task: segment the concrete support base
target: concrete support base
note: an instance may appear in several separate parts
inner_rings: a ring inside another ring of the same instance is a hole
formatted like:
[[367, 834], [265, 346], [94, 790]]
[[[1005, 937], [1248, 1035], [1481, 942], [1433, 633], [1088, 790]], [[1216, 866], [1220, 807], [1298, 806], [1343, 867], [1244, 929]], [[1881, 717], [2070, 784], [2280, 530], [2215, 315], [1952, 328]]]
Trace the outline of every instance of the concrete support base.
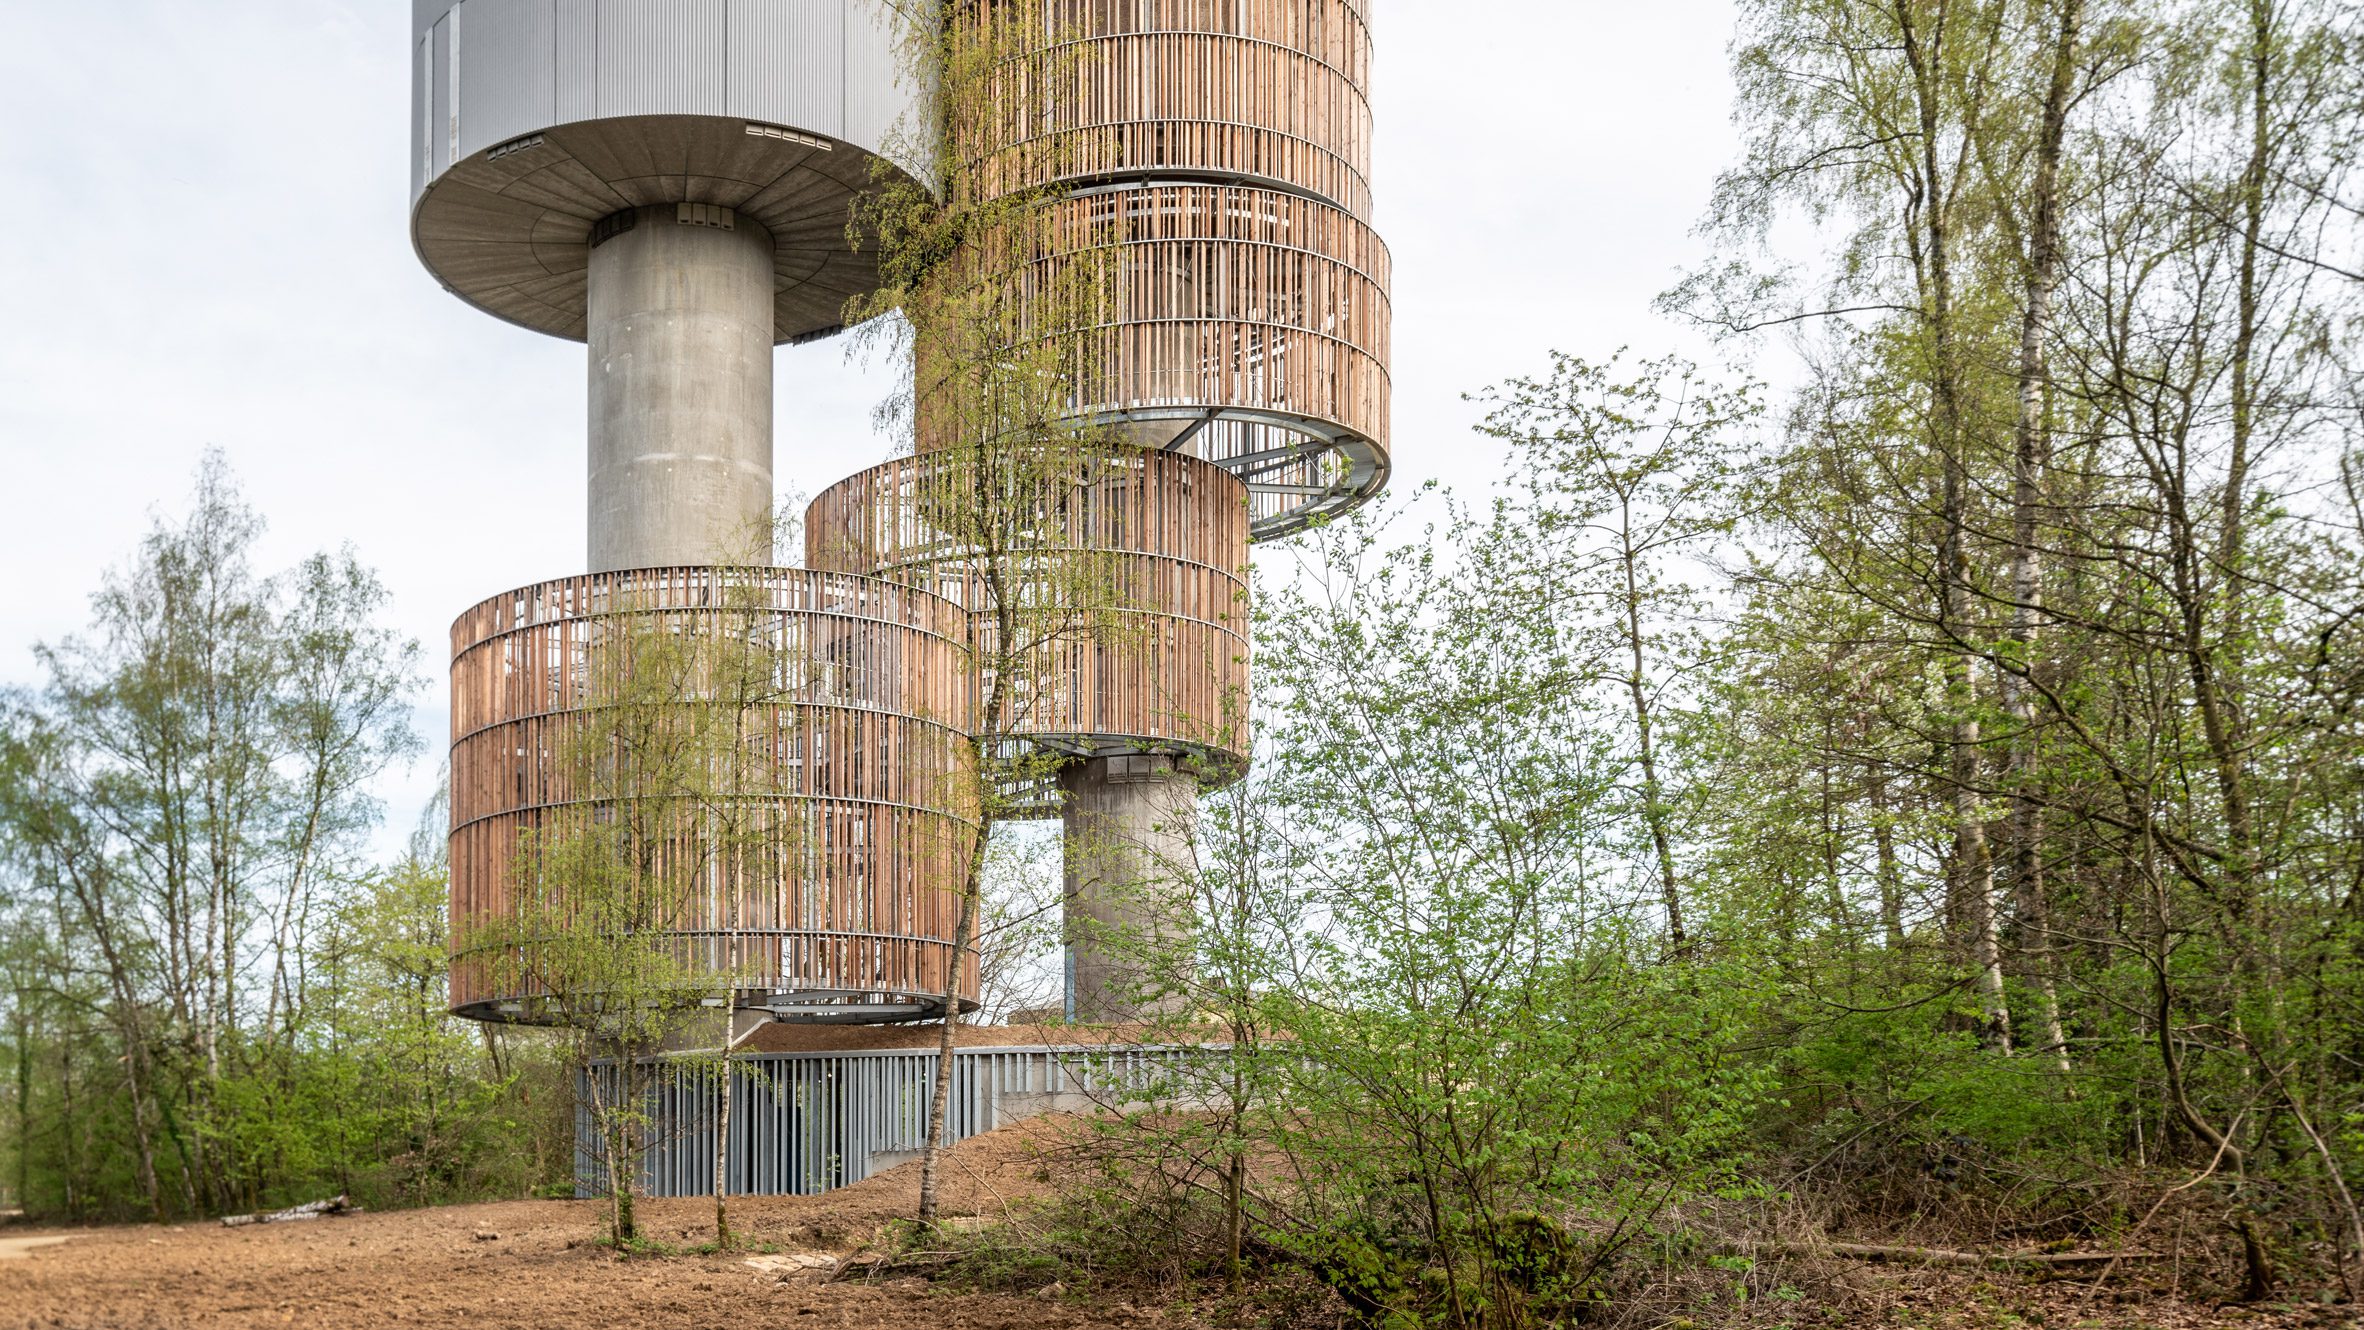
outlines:
[[1168, 755], [1087, 758], [1063, 770], [1066, 965], [1066, 1018], [1075, 1022], [1116, 1022], [1175, 1011], [1185, 1004], [1195, 917], [1194, 881], [1198, 783]]
[[589, 349], [589, 554], [591, 571], [686, 565], [767, 565], [772, 561], [774, 284], [773, 239], [761, 226], [725, 207], [699, 204], [665, 204], [618, 213], [595, 226], [588, 267], [586, 332]]

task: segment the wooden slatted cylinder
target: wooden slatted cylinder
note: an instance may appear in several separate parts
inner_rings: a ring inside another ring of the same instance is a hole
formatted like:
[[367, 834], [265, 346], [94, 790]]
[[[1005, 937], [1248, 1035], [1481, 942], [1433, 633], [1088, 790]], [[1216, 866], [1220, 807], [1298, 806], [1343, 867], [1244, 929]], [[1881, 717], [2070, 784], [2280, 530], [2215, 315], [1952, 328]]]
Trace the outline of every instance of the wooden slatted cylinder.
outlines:
[[[1244, 769], [1248, 751], [1248, 513], [1243, 486], [1221, 468], [1186, 454], [1108, 445], [1078, 448], [1074, 470], [1035, 473], [1022, 553], [1006, 563], [1055, 569], [1043, 582], [1074, 598], [1096, 598], [1074, 631], [1047, 633], [1023, 671], [1025, 696], [1014, 701], [1009, 728], [1053, 749], [1081, 756], [1168, 754], [1190, 758], [1203, 780], [1226, 780]], [[892, 460], [847, 479], [814, 499], [805, 518], [808, 565], [922, 586], [964, 605], [975, 614], [980, 660], [992, 660], [994, 625], [979, 562], [961, 533], [973, 524], [971, 461], [955, 451]], [[1088, 577], [1064, 576], [1076, 561], [1089, 561]]]
[[991, 195], [1067, 182], [1159, 177], [1258, 182], [1327, 200], [1357, 217], [1369, 217], [1372, 117], [1368, 94], [1372, 52], [1370, 28], [1359, 0], [974, 0], [959, 10], [960, 19], [984, 32], [986, 24], [1014, 25], [1029, 34], [1025, 42], [1000, 42], [1024, 68], [1007, 72], [1000, 83], [1005, 120], [1020, 132], [994, 136], [988, 160], [970, 164], [982, 192]]
[[[973, 238], [972, 272], [1007, 274], [1012, 344], [1053, 344], [1073, 372], [1072, 417], [1112, 425], [1140, 446], [1183, 450], [1226, 467], [1248, 486], [1253, 539], [1281, 537], [1354, 507], [1380, 491], [1390, 471], [1390, 257], [1370, 224], [1370, 32], [1362, 6], [1349, 0], [974, 0], [956, 9], [993, 67], [991, 128], [977, 132], [955, 194], [1016, 201]], [[930, 428], [929, 381], [922, 369], [918, 448], [951, 447], [955, 431]], [[1037, 298], [1040, 293], [1106, 289], [1105, 301]], [[1038, 209], [1029, 190], [1052, 195]]]
[[[605, 827], [632, 870], [656, 946], [688, 971], [727, 977], [742, 1003], [793, 1019], [863, 1021], [924, 1018], [941, 1010], [973, 826], [965, 610], [912, 586], [819, 571], [688, 567], [593, 574], [528, 587], [479, 603], [452, 628], [452, 1009], [480, 1020], [557, 1020], [538, 984], [534, 938], [515, 925], [565, 911], [568, 881], [552, 878], [552, 845], [588, 827]], [[964, 1004], [976, 1000], [973, 966], [965, 976]]]

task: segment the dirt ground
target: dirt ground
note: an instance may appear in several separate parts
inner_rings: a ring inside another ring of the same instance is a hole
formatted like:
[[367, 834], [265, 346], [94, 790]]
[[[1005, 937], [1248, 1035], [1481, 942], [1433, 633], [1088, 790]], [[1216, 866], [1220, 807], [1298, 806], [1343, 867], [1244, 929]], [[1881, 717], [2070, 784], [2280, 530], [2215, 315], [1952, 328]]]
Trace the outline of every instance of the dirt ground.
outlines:
[[[510, 1330], [688, 1327], [920, 1330], [1180, 1330], [1192, 1323], [1158, 1310], [1073, 1306], [1056, 1299], [954, 1292], [917, 1279], [826, 1282], [833, 1261], [793, 1270], [799, 1253], [834, 1258], [854, 1252], [916, 1204], [917, 1166], [912, 1163], [824, 1197], [735, 1198], [732, 1226], [750, 1243], [778, 1247], [779, 1253], [621, 1259], [590, 1241], [603, 1231], [604, 1207], [598, 1202], [540, 1201], [494, 1203], [230, 1228], [214, 1224], [58, 1229], [11, 1227], [0, 1234], [12, 1247], [33, 1240], [14, 1260], [0, 1252], [0, 1330], [213, 1330], [226, 1327], [428, 1325]], [[1038, 1187], [1034, 1134], [1015, 1128], [965, 1143], [952, 1154], [944, 1200], [945, 1213], [989, 1216]], [[711, 1239], [710, 1199], [641, 1201], [642, 1230], [652, 1240], [691, 1246]]]
[[[735, 1198], [732, 1223], [753, 1250], [727, 1255], [617, 1256], [592, 1241], [605, 1230], [601, 1202], [507, 1202], [228, 1228], [215, 1224], [56, 1229], [11, 1225], [0, 1229], [0, 1330], [208, 1330], [270, 1326], [465, 1326], [472, 1330], [727, 1327], [731, 1330], [1198, 1330], [1259, 1322], [1259, 1308], [1215, 1301], [1201, 1310], [1059, 1296], [981, 1293], [913, 1278], [833, 1279], [839, 1264], [917, 1206], [917, 1164], [909, 1164], [823, 1197]], [[2025, 1326], [2090, 1330], [2310, 1330], [2358, 1326], [2354, 1307], [2298, 1303], [2239, 1308], [2116, 1288], [2099, 1296], [2078, 1286], [1882, 1266], [1848, 1266], [1800, 1304], [1727, 1308], [1723, 1317], [1647, 1316], [1661, 1328], [1856, 1326], [1869, 1330], [2014, 1330]], [[947, 1157], [944, 1212], [990, 1222], [1044, 1192], [1067, 1123], [1047, 1117], [964, 1142]], [[643, 1234], [687, 1249], [711, 1238], [710, 1199], [642, 1201]]]

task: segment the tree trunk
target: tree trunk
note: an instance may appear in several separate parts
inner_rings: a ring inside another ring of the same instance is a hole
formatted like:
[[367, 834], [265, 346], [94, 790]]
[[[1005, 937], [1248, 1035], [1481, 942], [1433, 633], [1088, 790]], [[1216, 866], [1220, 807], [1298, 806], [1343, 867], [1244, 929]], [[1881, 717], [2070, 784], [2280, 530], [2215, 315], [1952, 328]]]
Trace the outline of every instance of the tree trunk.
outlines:
[[2250, 79], [2250, 147], [2241, 179], [2242, 228], [2237, 297], [2237, 322], [2230, 366], [2230, 450], [2222, 509], [2224, 561], [2229, 576], [2237, 577], [2245, 545], [2245, 496], [2255, 416], [2255, 349], [2260, 330], [2259, 259], [2262, 248], [2267, 183], [2272, 167], [2272, 144], [2268, 124], [2272, 109], [2269, 88], [2276, 48], [2274, 0], [2247, 0], [2250, 28], [2248, 49], [2242, 53]]
[[31, 1153], [30, 1129], [31, 1061], [32, 1053], [25, 991], [19, 989], [14, 998], [17, 1123], [16, 1200], [17, 1207], [31, 1211], [29, 1173]]
[[1887, 947], [1892, 954], [1900, 954], [1907, 943], [1903, 920], [1903, 893], [1900, 867], [1896, 851], [1886, 772], [1875, 770], [1871, 783], [1877, 880], [1880, 893], [1882, 922]]
[[[2201, 575], [2197, 550], [2193, 552], [2185, 612], [2189, 668], [2214, 764], [2228, 843], [2237, 952], [2246, 968], [2254, 962], [2250, 909], [2258, 865], [2243, 755], [2246, 727], [2239, 706], [2240, 645], [2246, 631], [2242, 595], [2246, 541], [2246, 484], [2252, 457], [2256, 390], [2255, 354], [2261, 327], [2259, 260], [2262, 249], [2266, 192], [2272, 168], [2270, 81], [2275, 64], [2276, 37], [2274, 0], [2248, 0], [2249, 40], [2241, 58], [2248, 74], [2250, 146], [2240, 181], [2241, 228], [2236, 321], [2230, 367], [2230, 434], [2216, 563], [2224, 585], [2214, 598]], [[2207, 601], [2220, 598], [2225, 608], [2221, 650], [2208, 646], [2201, 624]], [[2194, 521], [2190, 538], [2195, 546], [2200, 538]]]
[[1643, 777], [1644, 813], [1661, 881], [1662, 898], [1667, 917], [1671, 953], [1679, 957], [1689, 950], [1666, 807], [1659, 775], [1645, 671], [1646, 664], [1638, 582], [1637, 559], [1628, 530], [1621, 549], [1625, 589], [1624, 628], [1629, 656], [1628, 690], [1636, 724], [1639, 763]]
[[726, 1021], [719, 1079], [715, 1147], [713, 1159], [713, 1184], [716, 1242], [717, 1249], [727, 1251], [734, 1245], [727, 1217], [729, 1134], [733, 1084], [732, 1040], [733, 1009], [726, 1006]]
[[[106, 884], [88, 882], [71, 856], [60, 867], [97, 945], [108, 976], [112, 1020], [124, 1045], [124, 1059], [137, 1159], [137, 1174], [152, 1217], [160, 1221], [164, 1216], [151, 1117], [155, 1090], [150, 1072], [150, 1049], [126, 962], [116, 943], [106, 904]], [[183, 1190], [190, 1185], [184, 1169]]]
[[65, 1128], [62, 1132], [64, 1159], [62, 1173], [63, 1211], [69, 1218], [78, 1217], [78, 1199], [83, 1190], [78, 1186], [81, 1168], [77, 1128], [82, 1121], [74, 1094], [73, 1067], [74, 1040], [68, 1038], [58, 1040], [60, 1113]]
[[922, 1225], [934, 1225], [938, 1215], [941, 1154], [946, 1145], [948, 1111], [956, 1047], [960, 979], [972, 946], [983, 861], [993, 821], [982, 817], [973, 841], [972, 853], [963, 887], [960, 912], [955, 932], [955, 948], [948, 978], [927, 1118], [927, 1134], [923, 1147], [918, 1219]]
[[[149, 1069], [148, 1053], [134, 1025], [124, 1036], [137, 1041], [127, 1051], [125, 1062], [131, 1105], [139, 1178], [153, 1219], [164, 1219], [160, 1182], [156, 1166], [151, 1104], [154, 1097], [152, 1078], [146, 1074]], [[184, 1176], [183, 1187], [185, 1193], [191, 1183]], [[193, 1207], [195, 1198], [187, 1197]]]
[[997, 796], [993, 763], [1007, 730], [1002, 712], [1008, 704], [1008, 680], [1019, 664], [1015, 654], [1017, 611], [999, 565], [989, 559], [984, 569], [988, 600], [994, 609], [996, 634], [993, 679], [978, 720], [978, 733], [972, 744], [978, 781], [978, 822], [964, 879], [953, 955], [949, 969], [923, 1147], [918, 1219], [922, 1225], [934, 1225], [938, 1214], [940, 1163], [945, 1141], [956, 1041], [955, 1035], [962, 973], [973, 949], [985, 856], [995, 822], [993, 801]]
[[736, 1005], [726, 998], [713, 1174], [716, 1238], [718, 1249], [729, 1250], [735, 1241], [727, 1220], [729, 1127], [733, 1100], [734, 1054], [738, 1045], [753, 1034], [757, 1026], [752, 1024], [743, 1035], [736, 1030]]
[[2030, 796], [2038, 762], [2033, 689], [2021, 672], [2035, 670], [2043, 603], [2041, 539], [2052, 447], [2046, 410], [2050, 380], [2047, 342], [2060, 271], [2060, 170], [2068, 111], [2079, 57], [2084, 0], [2062, 0], [2037, 145], [2019, 352], [2014, 456], [2011, 657], [1999, 674], [2005, 708], [2015, 723], [2012, 750], [2012, 877], [2026, 939], [2023, 946], [2040, 993], [2044, 1037], [2058, 1068], [2065, 1076], [2072, 1071], [2061, 1017], [2045, 877], [2044, 821], [2040, 805]]
[[2252, 1303], [2262, 1301], [2271, 1296], [2276, 1278], [2269, 1252], [2258, 1231], [2253, 1217], [2242, 1213], [2233, 1223], [2242, 1242], [2245, 1270], [2245, 1282], [2240, 1301]]
[[[585, 1081], [592, 1107], [593, 1119], [605, 1144], [605, 1159], [611, 1217], [611, 1239], [618, 1247], [636, 1237], [631, 1190], [626, 1171], [627, 1139], [621, 1108], [611, 1108], [603, 1089], [599, 1072], [586, 1048], [582, 1062]], [[619, 1071], [619, 1078], [628, 1077], [628, 1072]]]
[[2003, 988], [1991, 853], [1978, 797], [1980, 732], [1969, 649], [1963, 645], [1970, 605], [1969, 547], [1970, 489], [1953, 318], [1949, 177], [1940, 161], [1947, 43], [1946, 10], [1940, 6], [1936, 31], [1923, 32], [1910, 5], [1898, 0], [1895, 7], [1903, 53], [1912, 76], [1920, 139], [1921, 281], [1931, 348], [1931, 430], [1941, 468], [1938, 612], [1948, 709], [1953, 713], [1949, 776], [1954, 788], [1955, 842], [1948, 873], [1954, 911], [1969, 927], [1988, 1045], [2006, 1053], [2010, 1046], [2010, 1019]]
[[1234, 1141], [1229, 1154], [1225, 1191], [1226, 1283], [1230, 1292], [1237, 1293], [1242, 1286], [1243, 1276], [1241, 1263], [1244, 1225], [1245, 1152], [1237, 1137], [1244, 1135], [1246, 1107], [1244, 1076], [1238, 1061], [1249, 1043], [1245, 1030], [1235, 1023], [1233, 1031], [1233, 1046], [1227, 1055], [1231, 1063], [1231, 1092]]
[[1225, 1183], [1226, 1285], [1228, 1290], [1235, 1294], [1241, 1289], [1243, 1276], [1241, 1259], [1243, 1234], [1244, 1153], [1236, 1147], [1230, 1153]]

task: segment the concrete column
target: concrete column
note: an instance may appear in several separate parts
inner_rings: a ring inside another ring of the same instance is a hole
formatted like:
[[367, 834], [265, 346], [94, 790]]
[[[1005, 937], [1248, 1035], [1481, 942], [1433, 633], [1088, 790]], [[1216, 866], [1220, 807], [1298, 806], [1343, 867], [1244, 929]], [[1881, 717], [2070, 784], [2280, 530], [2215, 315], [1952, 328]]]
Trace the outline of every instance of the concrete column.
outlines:
[[729, 209], [711, 205], [665, 204], [619, 213], [596, 226], [588, 266], [587, 335], [589, 346], [589, 566], [595, 572], [650, 566], [772, 562], [773, 455], [774, 244], [767, 230]]
[[1197, 821], [1197, 782], [1168, 756], [1117, 756], [1082, 760], [1064, 769], [1064, 930], [1067, 941], [1066, 1015], [1083, 1022], [1121, 1021], [1174, 1010], [1186, 1000], [1177, 985], [1189, 974], [1189, 947], [1195, 933], [1194, 838]]

